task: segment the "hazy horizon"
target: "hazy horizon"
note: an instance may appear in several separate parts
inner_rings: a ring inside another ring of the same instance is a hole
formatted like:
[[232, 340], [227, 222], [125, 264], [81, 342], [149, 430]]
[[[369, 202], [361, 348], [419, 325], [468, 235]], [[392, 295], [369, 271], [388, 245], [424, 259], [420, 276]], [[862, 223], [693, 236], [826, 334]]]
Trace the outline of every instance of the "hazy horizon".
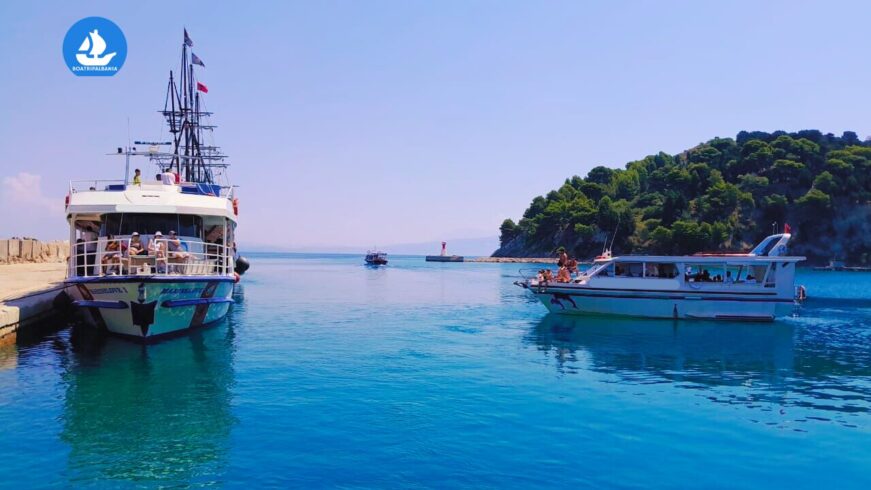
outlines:
[[[838, 134], [851, 129], [863, 138], [871, 132], [865, 91], [871, 81], [871, 70], [861, 59], [870, 5], [859, 2], [809, 4], [734, 2], [727, 5], [680, 2], [539, 3], [482, 1], [429, 3], [369, 1], [276, 4], [154, 3], [31, 4], [20, 2], [1, 4], [0, 56], [8, 61], [0, 96], [7, 117], [0, 120], [0, 144], [4, 149], [0, 171], [0, 236], [67, 237], [62, 205], [70, 180], [122, 178], [123, 159], [106, 155], [127, 142], [129, 116], [131, 140], [158, 139], [167, 135], [161, 116], [169, 69], [177, 70], [183, 27], [189, 29], [195, 52], [207, 65], [197, 75], [207, 85], [206, 108], [215, 112], [215, 141], [228, 155], [241, 200], [239, 236], [242, 243], [301, 248], [405, 244], [496, 236], [503, 218], [519, 219], [531, 200], [600, 164], [615, 167], [660, 151], [674, 154], [714, 137], [734, 137], [739, 130], [819, 130]], [[63, 38], [72, 23], [91, 15], [109, 18], [121, 27], [129, 44], [126, 64], [115, 77], [74, 77], [60, 55]], [[149, 165], [135, 162], [148, 175]]]

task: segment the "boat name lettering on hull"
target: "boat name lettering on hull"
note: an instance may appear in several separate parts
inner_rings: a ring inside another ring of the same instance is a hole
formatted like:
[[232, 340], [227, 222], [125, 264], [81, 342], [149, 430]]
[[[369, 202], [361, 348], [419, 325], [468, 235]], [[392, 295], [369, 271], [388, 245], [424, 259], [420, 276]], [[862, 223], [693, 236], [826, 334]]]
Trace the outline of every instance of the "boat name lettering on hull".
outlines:
[[115, 294], [127, 294], [127, 289], [123, 287], [110, 287], [106, 288], [91, 289], [90, 291], [92, 295]]
[[203, 288], [164, 288], [160, 294], [198, 294], [203, 292]]

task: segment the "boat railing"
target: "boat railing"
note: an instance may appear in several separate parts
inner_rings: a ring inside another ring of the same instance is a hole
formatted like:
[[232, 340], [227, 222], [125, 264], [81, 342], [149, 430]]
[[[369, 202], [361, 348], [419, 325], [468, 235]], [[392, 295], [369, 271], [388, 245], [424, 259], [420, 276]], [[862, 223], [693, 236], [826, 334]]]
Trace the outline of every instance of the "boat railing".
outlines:
[[69, 193], [72, 194], [79, 192], [96, 191], [100, 191], [119, 190], [118, 185], [122, 191], [126, 183], [122, 180], [75, 180], [69, 182]]
[[164, 184], [160, 181], [143, 181], [140, 186], [123, 180], [75, 180], [69, 182], [69, 195], [81, 192], [124, 192], [128, 187], [137, 188], [147, 187], [152, 190], [161, 190], [170, 189], [183, 194], [189, 194], [222, 197], [232, 200], [235, 196], [235, 186], [203, 183], [187, 182]]
[[[168, 276], [233, 276], [235, 264], [233, 248], [222, 244], [182, 238], [177, 240], [169, 238], [152, 238], [148, 241], [142, 240], [135, 248], [137, 253], [129, 254], [134, 245], [131, 238], [116, 239], [110, 240], [104, 237], [95, 241], [79, 242], [73, 244], [68, 265], [68, 277], [101, 277], [125, 275]], [[113, 249], [108, 248], [108, 244], [113, 241], [118, 243], [117, 248]]]

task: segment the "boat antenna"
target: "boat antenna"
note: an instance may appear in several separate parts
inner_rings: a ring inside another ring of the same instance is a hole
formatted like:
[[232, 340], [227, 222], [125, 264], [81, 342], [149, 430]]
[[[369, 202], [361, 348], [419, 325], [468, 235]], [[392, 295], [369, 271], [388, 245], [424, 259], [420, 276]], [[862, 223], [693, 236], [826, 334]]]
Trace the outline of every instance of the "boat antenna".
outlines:
[[[614, 233], [611, 240], [610, 245], [607, 244], [607, 237], [606, 239], [607, 251], [609, 251], [613, 250], [613, 244], [616, 238], [617, 233], [619, 229], [620, 221], [622, 216], [618, 213], [618, 219], [617, 223], [615, 227]], [[604, 248], [603, 251], [603, 255], [605, 251], [605, 249]]]

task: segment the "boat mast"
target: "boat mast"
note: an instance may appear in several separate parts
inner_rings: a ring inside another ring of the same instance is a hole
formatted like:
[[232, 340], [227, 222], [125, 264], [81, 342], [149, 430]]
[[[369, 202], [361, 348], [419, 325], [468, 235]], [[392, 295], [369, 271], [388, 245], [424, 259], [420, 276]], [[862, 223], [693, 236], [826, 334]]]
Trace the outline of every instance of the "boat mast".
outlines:
[[204, 183], [214, 183], [215, 174], [212, 170], [226, 168], [225, 155], [221, 154], [217, 146], [203, 146], [204, 131], [215, 129], [213, 125], [202, 122], [212, 114], [203, 110], [193, 66], [193, 58], [187, 36], [182, 44], [180, 79], [178, 85], [171, 70], [165, 105], [162, 112], [170, 127], [170, 132], [173, 136], [173, 148], [171, 154], [156, 154], [151, 157], [163, 171], [175, 169], [187, 182]]

